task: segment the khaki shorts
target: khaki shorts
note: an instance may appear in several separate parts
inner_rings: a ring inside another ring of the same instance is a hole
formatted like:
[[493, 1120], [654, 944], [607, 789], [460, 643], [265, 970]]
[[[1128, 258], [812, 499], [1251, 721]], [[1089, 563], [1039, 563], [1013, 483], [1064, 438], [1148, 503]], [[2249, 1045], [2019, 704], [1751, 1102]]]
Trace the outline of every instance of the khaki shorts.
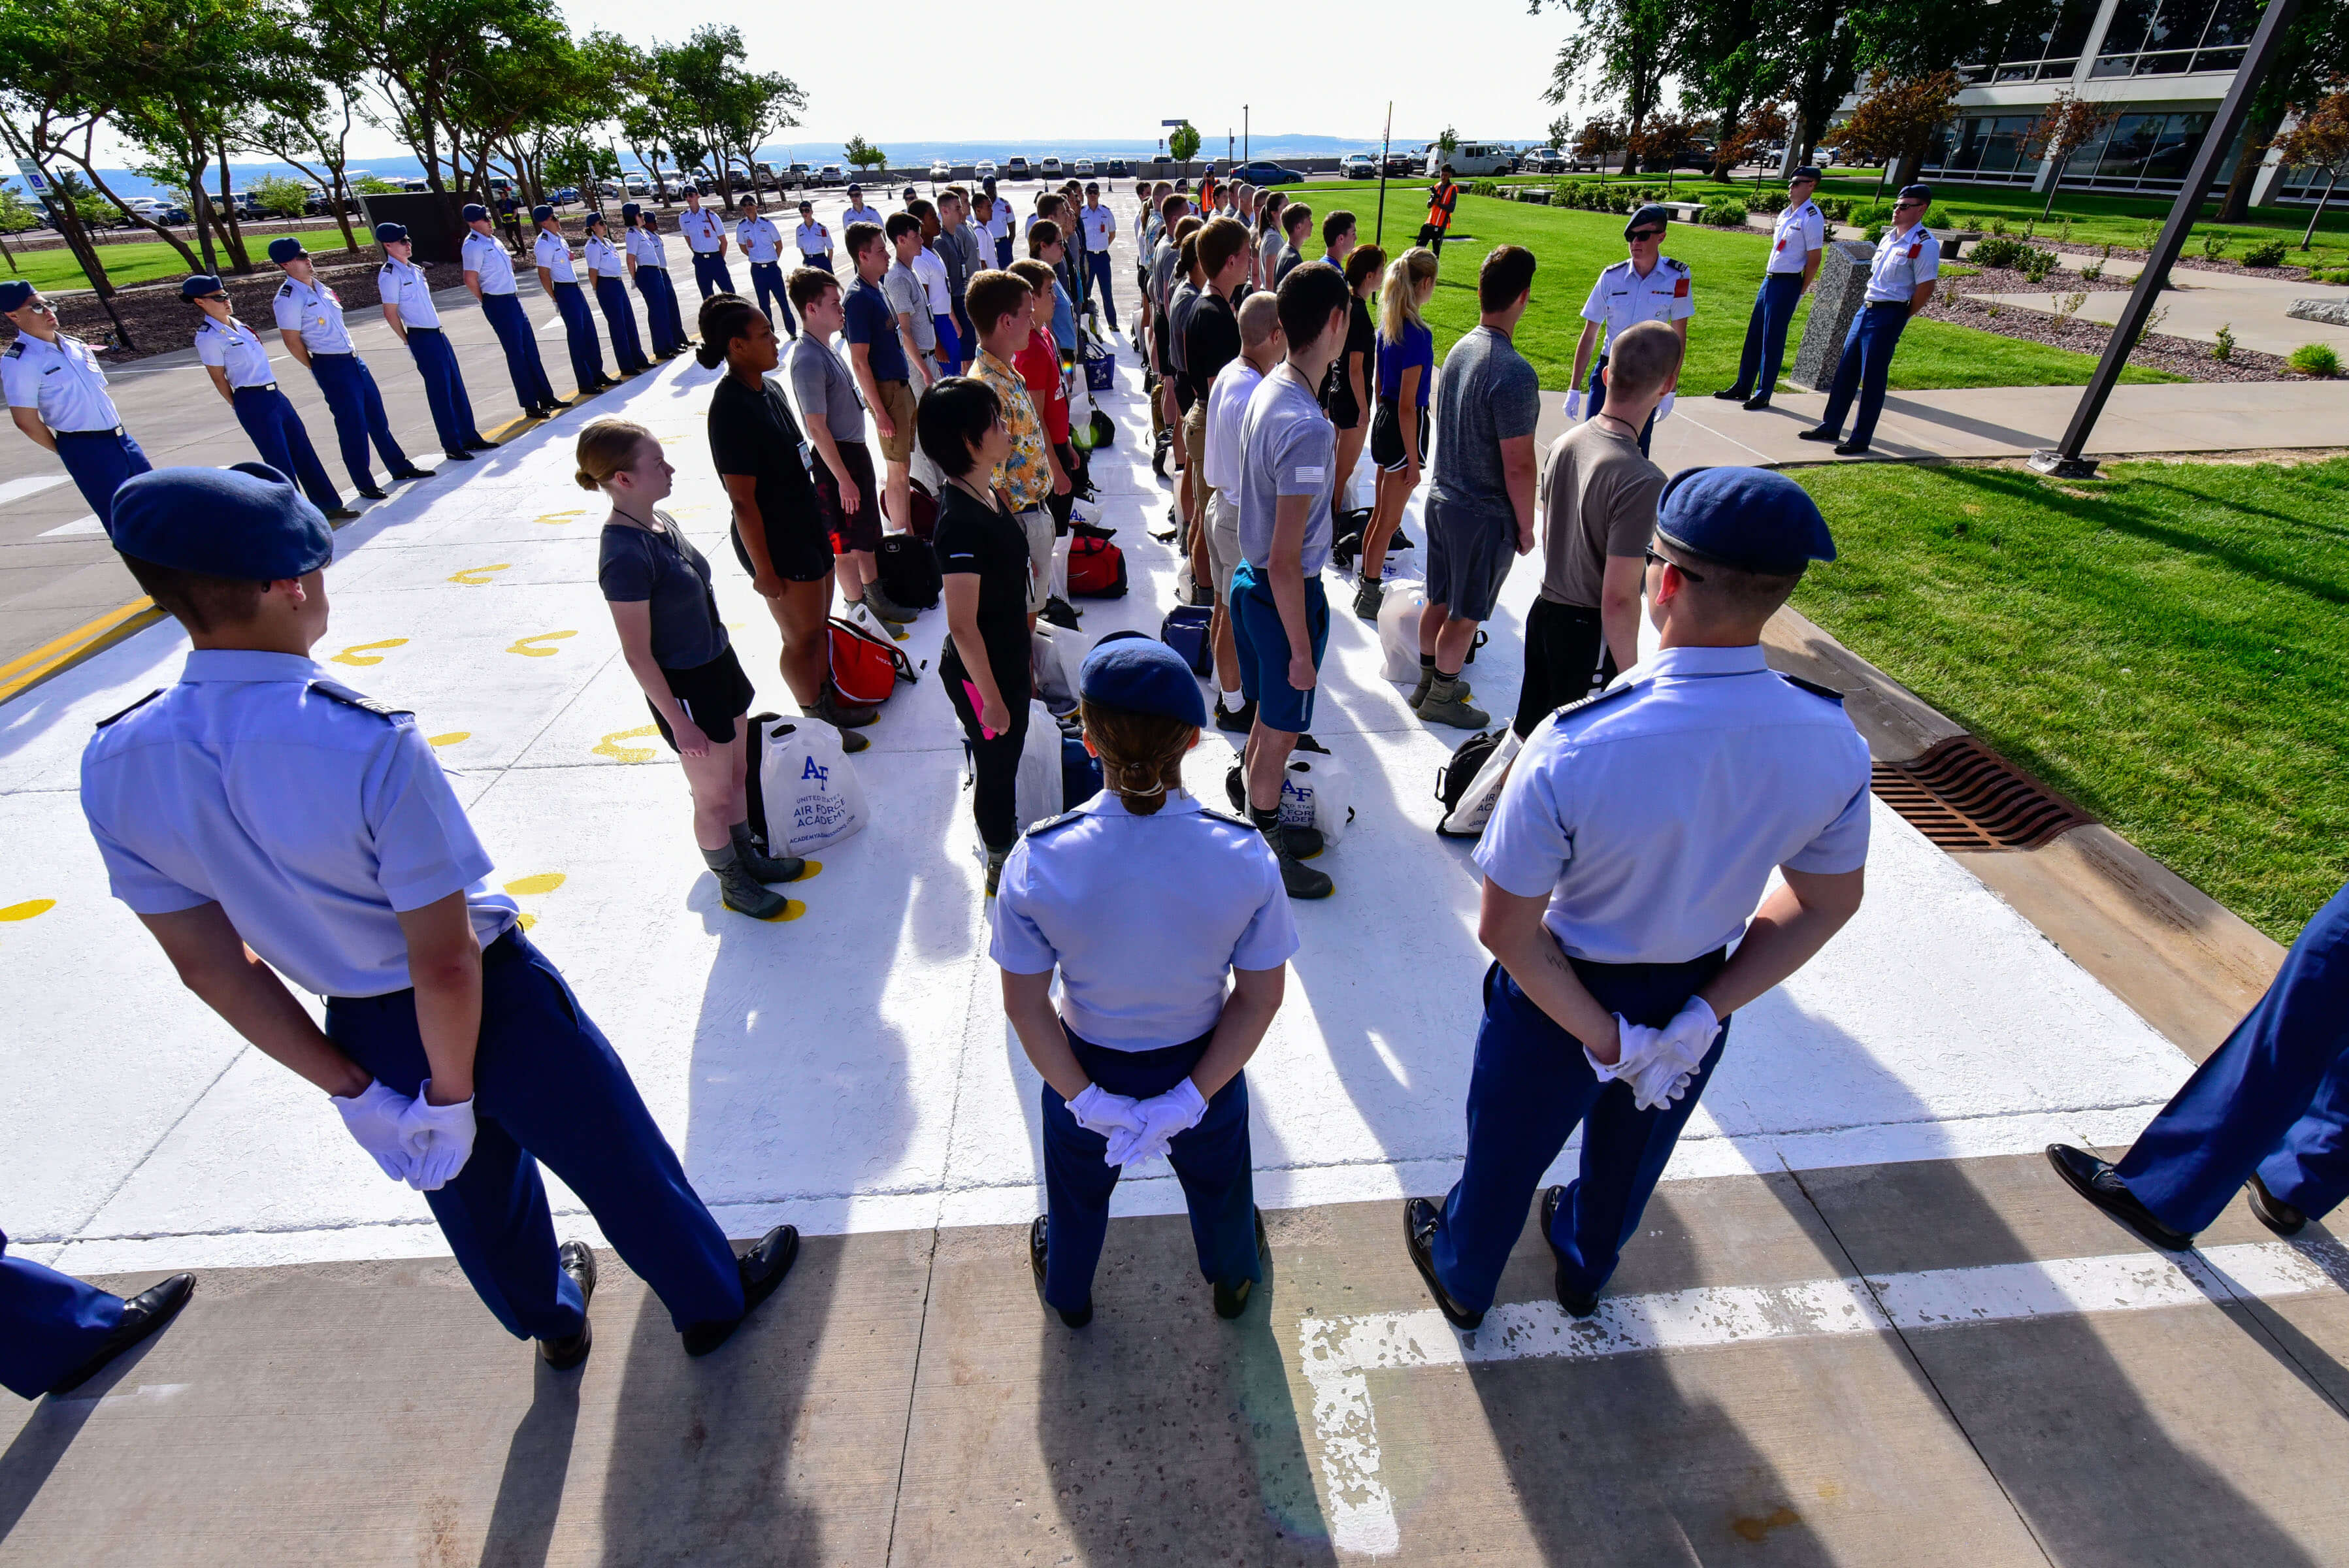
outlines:
[[885, 462], [910, 462], [916, 447], [916, 400], [908, 382], [898, 380], [879, 382], [878, 390], [885, 411], [896, 434], [879, 436], [879, 443]]
[[1232, 573], [1242, 557], [1239, 540], [1237, 500], [1212, 489], [1209, 492], [1207, 544], [1216, 594], [1227, 607], [1230, 602]]
[[1188, 516], [1195, 521], [1204, 519], [1206, 500], [1210, 490], [1204, 479], [1204, 450], [1206, 439], [1207, 403], [1203, 397], [1182, 418], [1182, 433], [1185, 457], [1184, 481], [1189, 500]]

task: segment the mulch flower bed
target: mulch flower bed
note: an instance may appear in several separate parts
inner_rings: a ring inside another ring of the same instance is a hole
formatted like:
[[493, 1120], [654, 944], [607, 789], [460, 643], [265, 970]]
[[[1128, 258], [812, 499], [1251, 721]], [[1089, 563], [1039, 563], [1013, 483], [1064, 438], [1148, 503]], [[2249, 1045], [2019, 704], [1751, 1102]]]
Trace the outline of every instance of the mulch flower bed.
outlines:
[[[94, 293], [86, 290], [56, 295], [60, 329], [98, 348], [106, 364], [124, 363], [189, 346], [202, 318], [198, 307], [181, 299], [178, 279], [118, 290], [113, 300], [136, 348], [127, 350], [114, 342], [114, 324]], [[380, 257], [351, 263], [338, 245], [330, 253], [316, 253], [319, 279], [337, 293], [347, 317], [362, 321], [375, 314], [381, 302], [377, 284]], [[272, 264], [249, 275], [227, 274], [222, 280], [237, 316], [273, 346], [276, 340], [272, 302], [285, 275]], [[460, 269], [445, 265], [425, 269], [434, 287], [449, 287]]]
[[[1947, 287], [1936, 294], [1923, 314], [1929, 319], [1951, 322], [2008, 337], [2033, 341], [2101, 356], [2114, 330], [2108, 325], [2058, 313], [2052, 298], [2048, 308], [1998, 304], [1964, 294], [1952, 301]], [[2128, 363], [2200, 382], [2240, 382], [2303, 379], [2280, 357], [2238, 347], [2228, 360], [2215, 359], [2210, 344], [2147, 331], [2132, 352]], [[2059, 296], [2076, 292], [2113, 292], [2113, 287], [2080, 283], [2074, 274], [2054, 274], [2035, 286], [2021, 280], [2021, 274], [1987, 270], [1977, 279], [1956, 280], [1967, 288], [1990, 293], [2042, 292]]]

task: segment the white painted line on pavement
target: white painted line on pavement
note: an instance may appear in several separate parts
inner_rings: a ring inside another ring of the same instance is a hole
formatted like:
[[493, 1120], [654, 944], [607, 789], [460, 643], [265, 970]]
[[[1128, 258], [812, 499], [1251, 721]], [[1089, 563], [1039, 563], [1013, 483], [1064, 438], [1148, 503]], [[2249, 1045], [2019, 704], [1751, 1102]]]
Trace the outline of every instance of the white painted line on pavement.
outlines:
[[39, 493], [67, 481], [69, 476], [63, 474], [30, 476], [0, 483], [0, 504], [5, 504]]
[[1713, 1287], [1602, 1300], [1594, 1316], [1575, 1320], [1552, 1300], [1496, 1305], [1475, 1332], [1455, 1332], [1435, 1308], [1299, 1322], [1300, 1367], [1313, 1392], [1313, 1420], [1329, 1500], [1333, 1544], [1343, 1551], [1381, 1556], [1399, 1550], [1399, 1527], [1392, 1495], [1380, 1476], [1381, 1458], [1366, 1373], [1545, 1358], [1588, 1359], [1893, 1329], [1919, 1330], [2039, 1317], [2186, 1306], [2349, 1289], [2349, 1246], [2321, 1239], [2222, 1245], [2179, 1255], [2145, 1252], [1754, 1287]]
[[93, 512], [43, 531], [38, 537], [47, 538], [102, 534], [104, 529]]

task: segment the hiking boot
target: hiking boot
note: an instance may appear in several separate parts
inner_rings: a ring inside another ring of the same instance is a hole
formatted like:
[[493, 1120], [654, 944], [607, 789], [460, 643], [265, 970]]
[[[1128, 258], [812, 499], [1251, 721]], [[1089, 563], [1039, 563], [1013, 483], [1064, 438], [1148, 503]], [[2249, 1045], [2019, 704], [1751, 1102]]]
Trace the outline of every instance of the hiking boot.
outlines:
[[1382, 603], [1382, 589], [1380, 581], [1366, 579], [1358, 585], [1353, 604], [1353, 611], [1359, 619], [1373, 624], [1377, 622]]
[[1407, 700], [1407, 704], [1415, 714], [1427, 698], [1435, 677], [1432, 663], [1422, 663], [1417, 682]]
[[865, 586], [863, 603], [873, 614], [883, 621], [902, 624], [911, 624], [916, 620], [919, 613], [895, 603], [875, 582]]
[[990, 899], [998, 895], [1000, 873], [1009, 852], [1009, 846], [1000, 849], [989, 847], [985, 850], [985, 897]]
[[905, 641], [908, 634], [900, 624], [881, 616], [872, 604], [873, 590], [868, 589], [866, 599], [848, 603], [843, 618], [853, 624], [883, 634], [896, 641]]
[[1467, 729], [1481, 729], [1490, 724], [1490, 715], [1469, 704], [1470, 689], [1465, 682], [1458, 677], [1443, 677], [1439, 676], [1433, 681], [1426, 696], [1415, 710], [1424, 722]]
[[843, 729], [865, 727], [876, 721], [879, 710], [877, 707], [852, 703], [843, 696], [836, 686], [827, 680], [822, 696], [813, 709], [802, 708], [803, 712]]
[[721, 901], [726, 908], [762, 921], [788, 920], [805, 907], [762, 885], [738, 859], [714, 872], [721, 890]]
[[1286, 830], [1280, 826], [1278, 810], [1260, 811], [1250, 809], [1250, 818], [1275, 851], [1286, 893], [1292, 899], [1314, 900], [1329, 897], [1334, 892], [1334, 881], [1327, 874], [1304, 864], [1297, 858]]
[[1226, 707], [1222, 694], [1218, 693], [1215, 702], [1214, 719], [1216, 727], [1223, 731], [1245, 734], [1251, 731], [1256, 718], [1256, 704], [1245, 698], [1237, 710]]
[[791, 883], [808, 879], [821, 870], [821, 864], [797, 856], [772, 856], [737, 841], [737, 861], [753, 880], [762, 884]]

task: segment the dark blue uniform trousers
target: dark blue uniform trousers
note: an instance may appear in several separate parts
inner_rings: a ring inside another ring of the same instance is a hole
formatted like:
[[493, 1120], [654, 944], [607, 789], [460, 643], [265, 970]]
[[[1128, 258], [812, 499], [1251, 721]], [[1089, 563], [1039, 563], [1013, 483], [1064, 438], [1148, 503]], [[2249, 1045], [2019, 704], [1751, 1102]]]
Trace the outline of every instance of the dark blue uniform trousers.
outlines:
[[111, 498], [127, 480], [152, 468], [136, 441], [124, 430], [88, 432], [53, 432], [58, 455], [75, 484], [110, 538]]
[[701, 297], [706, 300], [719, 292], [733, 293], [734, 287], [723, 254], [717, 252], [692, 251], [692, 264]]
[[445, 452], [460, 453], [487, 442], [478, 428], [458, 362], [445, 333], [438, 327], [408, 327], [407, 346], [423, 380], [435, 427]]
[[576, 388], [583, 393], [594, 390], [605, 378], [601, 357], [601, 346], [584, 293], [579, 284], [557, 282], [553, 286], [553, 298], [563, 321]]
[[596, 284], [597, 298], [612, 338], [616, 360], [622, 373], [633, 375], [648, 367], [626, 287], [621, 280], [612, 277], [598, 277]]
[[2307, 923], [2261, 1001], [2145, 1130], [2116, 1169], [2127, 1186], [2165, 1222], [2190, 1233], [2213, 1222], [2254, 1171], [2276, 1197], [2319, 1219], [2349, 1196], [2349, 887], [2344, 887]]
[[[475, 1068], [477, 1136], [471, 1158], [454, 1180], [426, 1197], [462, 1269], [493, 1315], [516, 1337], [563, 1338], [579, 1331], [585, 1307], [576, 1285], [558, 1266], [555, 1235], [537, 1162], [543, 1159], [585, 1202], [616, 1252], [660, 1297], [677, 1328], [738, 1319], [745, 1310], [735, 1254], [644, 1105], [621, 1061], [552, 965], [514, 927], [484, 950], [481, 1024]], [[411, 990], [363, 999], [330, 998], [326, 1033], [341, 1050], [398, 1093], [413, 1096], [428, 1074]]]
[[[1212, 1099], [1200, 1123], [1172, 1139], [1167, 1153], [1185, 1196], [1201, 1274], [1212, 1283], [1261, 1282], [1261, 1265], [1256, 1243], [1247, 1099], [1244, 1074], [1236, 1075]], [[1122, 1172], [1105, 1161], [1107, 1139], [1081, 1126], [1048, 1081], [1041, 1087], [1042, 1134], [1048, 1204], [1046, 1301], [1059, 1310], [1080, 1310], [1086, 1305], [1104, 1241], [1111, 1197]], [[1165, 1092], [1192, 1071], [1213, 1036], [1148, 1052], [1127, 1052], [1099, 1047], [1068, 1032], [1069, 1042], [1088, 1076], [1108, 1092], [1142, 1099]]]
[[357, 488], [365, 490], [378, 489], [369, 460], [369, 438], [390, 472], [398, 473], [413, 467], [393, 437], [378, 389], [367, 367], [356, 354], [312, 354], [312, 371], [333, 417], [341, 455]]
[[1086, 297], [1090, 298], [1093, 286], [1098, 284], [1106, 322], [1113, 331], [1117, 326], [1109, 253], [1088, 250], [1085, 253], [1086, 273]]
[[759, 306], [773, 325], [786, 332], [787, 335], [797, 337], [799, 330], [797, 321], [788, 301], [783, 270], [780, 263], [748, 263]]
[[[1612, 356], [1602, 354], [1592, 367], [1588, 383], [1587, 416], [1596, 419], [1604, 405], [1607, 394], [1602, 374]], [[1639, 445], [1643, 456], [1648, 456], [1655, 418], [1652, 412], [1639, 434]]]
[[30, 1260], [7, 1256], [5, 1233], [0, 1233], [0, 1385], [27, 1399], [38, 1398], [65, 1376], [78, 1369], [98, 1353], [122, 1318], [123, 1299]]
[[684, 346], [688, 338], [681, 321], [673, 283], [666, 271], [647, 263], [639, 263], [634, 276], [638, 293], [643, 296], [654, 354], [667, 357]]
[[1766, 398], [1775, 393], [1782, 368], [1786, 337], [1792, 317], [1804, 293], [1802, 273], [1767, 273], [1756, 294], [1733, 390], [1750, 397], [1757, 393]]
[[515, 294], [483, 294], [482, 310], [501, 342], [519, 404], [525, 411], [554, 405], [556, 401], [540, 356], [534, 331]]
[[233, 405], [237, 418], [264, 463], [297, 482], [310, 500], [324, 511], [340, 508], [343, 500], [320, 461], [296, 409], [282, 391], [273, 386], [240, 387], [233, 391]]
[[1848, 436], [1849, 444], [1868, 447], [1886, 397], [1889, 365], [1910, 313], [1905, 302], [1868, 304], [1854, 319], [1842, 349], [1827, 403], [1820, 419], [1821, 427], [1838, 430], [1857, 390], [1857, 410]]
[[[1640, 1111], [1627, 1083], [1597, 1079], [1578, 1042], [1527, 996], [1496, 962], [1485, 978], [1485, 1016], [1477, 1036], [1467, 1107], [1467, 1151], [1463, 1175], [1446, 1199], [1433, 1256], [1445, 1288], [1464, 1308], [1489, 1309], [1505, 1264], [1523, 1229], [1537, 1183], [1578, 1124], [1584, 1129], [1579, 1173], [1558, 1208], [1557, 1231], [1548, 1239], [1560, 1256], [1568, 1283], [1594, 1293], [1610, 1277], [1677, 1141], [1726, 1045], [1728, 1019], [1682, 1098], [1667, 1108]], [[1718, 950], [1690, 963], [1610, 965], [1572, 960], [1574, 970], [1601, 1006], [1634, 1022], [1661, 1027], [1726, 961]]]

